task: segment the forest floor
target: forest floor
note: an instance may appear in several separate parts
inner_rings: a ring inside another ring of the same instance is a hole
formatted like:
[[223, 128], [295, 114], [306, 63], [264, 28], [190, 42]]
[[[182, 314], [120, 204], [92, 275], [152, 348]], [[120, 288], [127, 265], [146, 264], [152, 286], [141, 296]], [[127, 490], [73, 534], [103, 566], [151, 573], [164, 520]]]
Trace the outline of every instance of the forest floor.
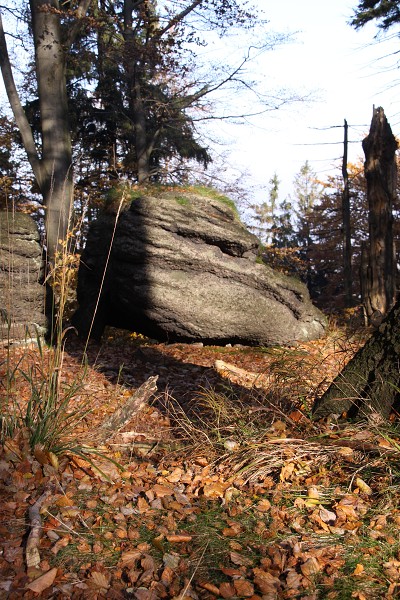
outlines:
[[[366, 338], [337, 328], [323, 339], [289, 348], [208, 347], [194, 344], [160, 344], [111, 329], [102, 346], [91, 344], [85, 349], [75, 340], [68, 341], [58, 371], [58, 400], [66, 398], [68, 420], [57, 424], [53, 442], [30, 444], [26, 428], [17, 427], [3, 442], [0, 451], [0, 598], [100, 598], [150, 600], [161, 598], [188, 599], [247, 598], [267, 600], [297, 598], [368, 599], [400, 597], [400, 435], [395, 422], [352, 423], [335, 417], [315, 423], [310, 419], [312, 404]], [[26, 416], [33, 394], [47, 393], [41, 381], [52, 364], [53, 349], [32, 347], [1, 350], [0, 369], [3, 380], [3, 413], [6, 402]], [[102, 436], [105, 421], [132, 398], [152, 376], [158, 376], [156, 393], [146, 400], [122, 427]], [[86, 350], [87, 364], [81, 358]]]

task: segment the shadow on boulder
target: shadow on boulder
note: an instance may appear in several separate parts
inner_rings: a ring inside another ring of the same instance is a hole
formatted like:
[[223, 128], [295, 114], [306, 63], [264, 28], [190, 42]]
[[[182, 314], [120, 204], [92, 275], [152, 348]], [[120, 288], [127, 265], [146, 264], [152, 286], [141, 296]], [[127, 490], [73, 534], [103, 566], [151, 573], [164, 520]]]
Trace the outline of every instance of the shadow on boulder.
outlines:
[[242, 224], [232, 208], [217, 193], [204, 195], [196, 191], [175, 190], [140, 196], [131, 200], [123, 211], [106, 211], [90, 226], [86, 247], [82, 255], [78, 283], [78, 308], [73, 321], [81, 336], [100, 339], [106, 325], [132, 330], [159, 340], [192, 342], [200, 341], [210, 344], [241, 343], [247, 345], [284, 345], [320, 337], [325, 331], [325, 317], [311, 303], [306, 286], [297, 280], [285, 276], [258, 262], [259, 240]]

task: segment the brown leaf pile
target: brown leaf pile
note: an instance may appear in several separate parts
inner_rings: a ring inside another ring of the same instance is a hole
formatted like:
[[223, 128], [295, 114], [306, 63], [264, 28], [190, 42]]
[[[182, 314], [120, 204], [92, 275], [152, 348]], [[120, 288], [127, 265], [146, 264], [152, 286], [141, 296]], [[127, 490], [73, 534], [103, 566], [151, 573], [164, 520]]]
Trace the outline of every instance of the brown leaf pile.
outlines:
[[[0, 597], [19, 598], [134, 598], [139, 600], [176, 599], [249, 598], [253, 600], [339, 598], [395, 598], [400, 580], [399, 511], [395, 494], [396, 476], [385, 458], [394, 445], [378, 432], [348, 427], [344, 433], [331, 423], [311, 424], [304, 411], [305, 398], [328, 384], [356, 348], [338, 352], [338, 340], [330, 339], [288, 350], [264, 352], [245, 348], [216, 349], [185, 345], [131, 345], [113, 333], [108, 346], [89, 348], [90, 368], [76, 403], [90, 396], [93, 411], [76, 432], [89, 442], [103, 422], [150, 376], [159, 375], [159, 393], [165, 388], [188, 410], [205, 385], [221, 385], [228, 376], [233, 384], [248, 388], [248, 373], [264, 373], [263, 388], [275, 398], [278, 390], [293, 402], [289, 412], [260, 410], [258, 439], [222, 445], [224, 454], [216, 460], [208, 445], [189, 453], [176, 442], [170, 416], [162, 413], [162, 406], [144, 406], [111, 444], [98, 448], [122, 466], [98, 457], [93, 463], [71, 454], [52, 459], [39, 448], [31, 449], [23, 428], [0, 448], [0, 540]], [[28, 568], [26, 539], [32, 525], [28, 520], [31, 507], [40, 508], [40, 533], [35, 541], [38, 559]], [[65, 356], [66, 378], [71, 378], [80, 368], [79, 349], [75, 344]], [[222, 355], [224, 364], [236, 366], [229, 375], [217, 373], [213, 366]], [[23, 400], [28, 391], [22, 378], [17, 390]], [[33, 349], [23, 360], [39, 360]], [[120, 374], [122, 361], [128, 365]], [[229, 441], [235, 441], [234, 430]]]

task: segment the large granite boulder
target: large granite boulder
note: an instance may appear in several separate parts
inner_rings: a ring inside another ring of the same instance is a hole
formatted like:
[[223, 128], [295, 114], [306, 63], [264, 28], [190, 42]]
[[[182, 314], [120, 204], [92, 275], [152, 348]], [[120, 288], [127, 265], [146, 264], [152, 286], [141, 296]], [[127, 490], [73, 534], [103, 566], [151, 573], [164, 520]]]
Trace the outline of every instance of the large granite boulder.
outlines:
[[[106, 325], [129, 329], [160, 340], [177, 341], [201, 341], [211, 344], [240, 343], [248, 345], [262, 344], [267, 345], [288, 344], [320, 337], [324, 332], [325, 318], [311, 303], [307, 289], [301, 282], [283, 275], [260, 263], [258, 257], [259, 241], [242, 224], [233, 210], [219, 197], [210, 198], [194, 192], [171, 191], [156, 197], [149, 195], [134, 199], [120, 215], [116, 224], [116, 213], [104, 213], [91, 225], [86, 246], [81, 259], [78, 283], [78, 308], [73, 321], [81, 335], [100, 338]], [[115, 226], [115, 235], [110, 249]]]
[[44, 264], [38, 229], [33, 219], [28, 214], [0, 211], [0, 345], [12, 343], [22, 342], [44, 336], [47, 329], [47, 320], [45, 314], [45, 288], [42, 284]]

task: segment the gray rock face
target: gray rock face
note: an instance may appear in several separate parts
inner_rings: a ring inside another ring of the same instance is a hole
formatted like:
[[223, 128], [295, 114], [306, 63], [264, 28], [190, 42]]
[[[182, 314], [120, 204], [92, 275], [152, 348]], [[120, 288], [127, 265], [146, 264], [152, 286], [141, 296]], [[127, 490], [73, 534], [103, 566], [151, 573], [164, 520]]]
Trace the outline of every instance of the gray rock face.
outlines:
[[35, 339], [37, 334], [43, 336], [47, 329], [47, 321], [45, 315], [45, 287], [40, 283], [43, 276], [43, 266], [42, 252], [38, 230], [36, 224], [28, 214], [0, 211], [0, 308], [2, 313], [0, 317], [0, 344], [12, 342], [24, 341], [29, 338]]
[[[310, 302], [308, 291], [302, 283], [275, 272], [267, 266], [256, 262], [259, 242], [239, 221], [231, 209], [219, 200], [210, 199], [193, 193], [169, 192], [160, 197], [142, 197], [133, 201], [119, 217], [110, 255], [109, 251], [116, 218], [113, 214], [104, 214], [91, 225], [85, 250], [82, 256], [78, 284], [79, 307], [73, 321], [82, 336], [100, 337], [106, 324], [128, 329], [159, 339], [173, 341], [200, 341], [216, 344], [230, 343], [277, 345], [316, 338], [324, 334], [325, 318]], [[99, 293], [108, 256], [108, 263], [99, 300]]]

